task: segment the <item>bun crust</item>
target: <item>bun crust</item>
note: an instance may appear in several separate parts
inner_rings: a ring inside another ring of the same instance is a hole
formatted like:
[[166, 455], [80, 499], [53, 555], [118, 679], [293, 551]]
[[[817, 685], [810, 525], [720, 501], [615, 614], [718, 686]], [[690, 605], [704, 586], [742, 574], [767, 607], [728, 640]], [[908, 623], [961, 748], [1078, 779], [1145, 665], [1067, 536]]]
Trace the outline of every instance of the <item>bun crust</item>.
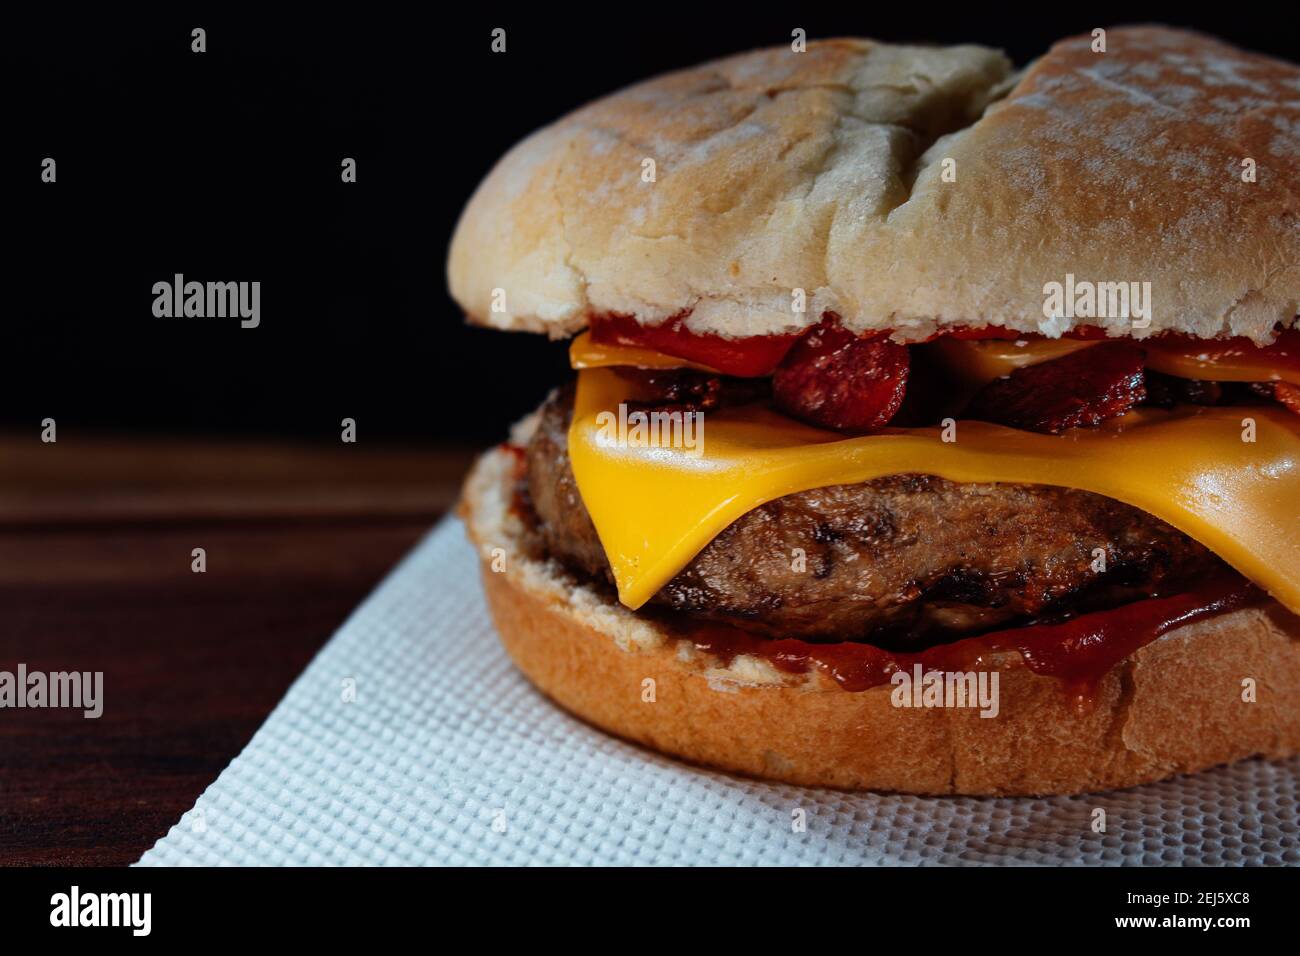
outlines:
[[[933, 794], [1046, 795], [1128, 787], [1256, 755], [1279, 758], [1300, 752], [1300, 620], [1274, 603], [1183, 626], [1141, 649], [1105, 676], [1090, 713], [1077, 714], [1055, 680], [1033, 674], [1014, 652], [994, 659], [1000, 674], [1000, 714], [982, 719], [975, 709], [908, 709], [891, 706], [889, 685], [858, 693], [844, 691], [826, 677], [785, 674], [754, 658], [739, 657], [728, 666], [665, 633], [602, 594], [572, 579], [557, 563], [529, 555], [524, 525], [510, 509], [516, 459], [498, 449], [482, 457], [467, 480], [460, 510], [481, 557], [488, 605], [504, 645], [519, 668], [537, 687], [569, 711], [611, 733], [699, 764], [802, 785]], [[1242, 702], [1242, 681], [1251, 676], [1257, 684], [1257, 702]], [[655, 680], [655, 702], [642, 702], [644, 679]], [[494, 548], [504, 549], [505, 571], [491, 570]]]
[[[649, 325], [686, 313], [688, 329], [731, 337], [798, 330], [832, 310], [852, 330], [893, 329], [900, 340], [918, 340], [947, 325], [993, 325], [1056, 336], [1078, 324], [1140, 337], [1172, 329], [1204, 337], [1241, 334], [1263, 344], [1300, 312], [1300, 200], [1292, 172], [1300, 162], [1300, 69], [1193, 33], [1158, 26], [1108, 30], [1105, 53], [1093, 53], [1090, 35], [1062, 41], [1018, 76], [1001, 53], [974, 45], [930, 49], [843, 39], [753, 52], [656, 78], [600, 100], [533, 134], [508, 153], [475, 192], [455, 232], [448, 269], [452, 293], [475, 323], [568, 336], [602, 313], [628, 314]], [[1137, 330], [1124, 318], [1046, 318], [1044, 285], [1067, 277], [1094, 282], [1151, 282], [1152, 324]], [[806, 312], [791, 309], [795, 288], [806, 291]], [[1254, 160], [1256, 182], [1242, 181], [1244, 159]], [[955, 181], [944, 182], [945, 159], [954, 161]]]

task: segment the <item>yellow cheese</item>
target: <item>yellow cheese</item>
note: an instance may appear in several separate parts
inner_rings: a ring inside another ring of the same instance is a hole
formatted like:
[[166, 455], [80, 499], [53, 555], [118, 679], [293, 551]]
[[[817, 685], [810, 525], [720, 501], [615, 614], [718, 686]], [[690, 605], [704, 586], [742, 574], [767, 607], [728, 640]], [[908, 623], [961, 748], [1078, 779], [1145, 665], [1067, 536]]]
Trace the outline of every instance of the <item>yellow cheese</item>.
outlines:
[[948, 337], [943, 337], [926, 346], [958, 380], [972, 389], [976, 389], [1019, 368], [1051, 361], [1097, 343], [1093, 341], [1065, 339], [994, 340], [964, 340]]
[[1248, 346], [1226, 346], [1220, 343], [1201, 344], [1183, 341], [1165, 342], [1155, 341], [1143, 345], [1147, 349], [1146, 366], [1159, 372], [1177, 377], [1224, 382], [1259, 382], [1280, 381], [1300, 385], [1300, 366], [1292, 353], [1289, 360], [1281, 360], [1265, 351], [1258, 353]]
[[605, 344], [593, 342], [589, 331], [584, 331], [572, 341], [569, 352], [571, 368], [581, 369], [617, 366], [628, 366], [646, 369], [664, 369], [687, 368], [712, 372], [713, 368], [650, 349], [614, 344]]
[[[940, 429], [890, 429], [881, 434], [852, 438], [800, 424], [759, 405], [704, 413], [700, 455], [672, 447], [630, 447], [611, 430], [608, 412], [616, 418], [630, 386], [610, 369], [580, 371], [569, 444], [574, 476], [612, 566], [622, 603], [634, 609], [641, 606], [732, 522], [761, 504], [799, 491], [902, 473], [926, 473], [955, 481], [1033, 483], [1078, 488], [1120, 500], [1158, 517], [1206, 546], [1293, 611], [1300, 613], [1300, 418], [1273, 407], [1193, 408], [1171, 412], [1143, 408], [1100, 427], [1050, 436], [972, 421], [957, 422], [955, 442], [942, 442]], [[1255, 442], [1243, 441], [1243, 418], [1254, 419]]]
[[[1249, 346], [1223, 342], [1176, 339], [1153, 339], [1136, 343], [1146, 351], [1145, 366], [1165, 374], [1183, 378], [1225, 382], [1259, 382], [1282, 381], [1300, 385], [1300, 366], [1293, 357], [1285, 358]], [[1098, 344], [1100, 340], [1043, 339], [1013, 340], [964, 340], [945, 336], [926, 346], [960, 382], [972, 389], [976, 389], [1019, 368], [1043, 363]]]

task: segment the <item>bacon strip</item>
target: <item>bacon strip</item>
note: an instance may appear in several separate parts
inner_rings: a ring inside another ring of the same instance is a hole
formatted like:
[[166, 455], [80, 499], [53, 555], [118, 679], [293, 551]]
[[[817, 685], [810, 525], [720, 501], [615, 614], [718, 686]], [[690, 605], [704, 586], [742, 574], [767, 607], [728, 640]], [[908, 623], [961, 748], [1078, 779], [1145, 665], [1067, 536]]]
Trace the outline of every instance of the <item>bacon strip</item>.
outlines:
[[868, 433], [884, 427], [899, 410], [905, 394], [909, 368], [908, 347], [892, 342], [886, 336], [861, 337], [830, 323], [823, 323], [807, 332], [795, 343], [774, 373], [772, 382], [774, 403], [788, 414], [819, 426], [854, 433]]
[[1102, 343], [1041, 364], [1019, 368], [1006, 377], [991, 382], [976, 394], [964, 416], [1031, 431], [1054, 434], [1076, 427], [1093, 427], [1107, 420], [1124, 414], [1146, 397], [1143, 349], [1129, 342], [1116, 341]]
[[1295, 414], [1300, 415], [1300, 386], [1285, 382], [1270, 382], [1254, 383], [1251, 387], [1253, 392], [1260, 396], [1277, 402]]
[[1295, 414], [1300, 415], [1300, 386], [1284, 382], [1275, 382], [1274, 387], [1274, 398]]
[[767, 380], [719, 376], [687, 369], [647, 370], [616, 366], [615, 371], [622, 378], [635, 384], [639, 399], [627, 402], [630, 407], [645, 409], [673, 409], [685, 411], [703, 411], [747, 403], [770, 397], [770, 388]]

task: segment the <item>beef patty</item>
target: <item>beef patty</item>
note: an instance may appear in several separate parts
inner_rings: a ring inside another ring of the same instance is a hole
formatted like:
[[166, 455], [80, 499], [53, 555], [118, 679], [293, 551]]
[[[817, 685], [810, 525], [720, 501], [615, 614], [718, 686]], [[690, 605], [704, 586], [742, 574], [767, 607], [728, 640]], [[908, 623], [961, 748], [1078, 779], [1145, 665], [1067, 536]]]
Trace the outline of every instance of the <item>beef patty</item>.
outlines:
[[[709, 621], [731, 623], [765, 635], [813, 640], [863, 640], [894, 647], [917, 646], [1032, 618], [1109, 606], [1144, 597], [1215, 568], [1220, 562], [1211, 552], [1158, 519], [1132, 507], [1092, 493], [1059, 487], [995, 483], [957, 483], [932, 476], [905, 473], [857, 484], [832, 486], [789, 495], [758, 507], [732, 523], [651, 599], [651, 604]], [[572, 473], [566, 444], [574, 394], [571, 386], [548, 399], [526, 453], [526, 486], [543, 547], [570, 567], [611, 583], [613, 575]], [[1095, 548], [1104, 551], [1104, 570], [1095, 555]]]

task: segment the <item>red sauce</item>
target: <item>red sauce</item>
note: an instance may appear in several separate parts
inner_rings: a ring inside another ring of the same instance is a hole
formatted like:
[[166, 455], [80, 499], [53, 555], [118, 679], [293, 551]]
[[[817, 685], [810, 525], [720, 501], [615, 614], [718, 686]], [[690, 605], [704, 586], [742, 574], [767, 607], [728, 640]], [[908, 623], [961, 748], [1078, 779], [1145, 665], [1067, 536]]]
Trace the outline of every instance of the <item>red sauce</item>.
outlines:
[[508, 510], [513, 516], [522, 520], [531, 520], [532, 508], [528, 496], [526, 477], [527, 473], [527, 448], [506, 441], [500, 444], [498, 448], [512, 457], [512, 479], [513, 489]]
[[795, 639], [771, 640], [728, 626], [704, 626], [688, 634], [695, 646], [728, 662], [741, 653], [756, 656], [789, 673], [805, 673], [814, 667], [851, 692], [889, 683], [895, 671], [911, 672], [917, 663], [924, 671], [976, 671], [988, 665], [987, 658], [998, 652], [1016, 650], [1033, 673], [1060, 679], [1064, 692], [1085, 706], [1108, 671], [1140, 648], [1181, 625], [1265, 600], [1265, 594], [1244, 579], [1234, 575], [1214, 579], [1189, 592], [1142, 600], [1109, 610], [1085, 614], [1059, 624], [1039, 624], [994, 632], [911, 653], [890, 651], [868, 644], [848, 642], [817, 644]]
[[658, 326], [642, 326], [632, 317], [613, 315], [592, 320], [590, 328], [592, 340], [598, 343], [645, 348], [709, 366], [725, 374], [740, 377], [765, 377], [771, 374], [800, 335], [796, 334], [729, 339], [690, 331], [683, 325], [687, 314], [681, 314]]
[[498, 446], [502, 451], [511, 455], [513, 459], [512, 465], [515, 479], [522, 479], [526, 473], [527, 451], [525, 446], [517, 445], [507, 441], [502, 443]]

